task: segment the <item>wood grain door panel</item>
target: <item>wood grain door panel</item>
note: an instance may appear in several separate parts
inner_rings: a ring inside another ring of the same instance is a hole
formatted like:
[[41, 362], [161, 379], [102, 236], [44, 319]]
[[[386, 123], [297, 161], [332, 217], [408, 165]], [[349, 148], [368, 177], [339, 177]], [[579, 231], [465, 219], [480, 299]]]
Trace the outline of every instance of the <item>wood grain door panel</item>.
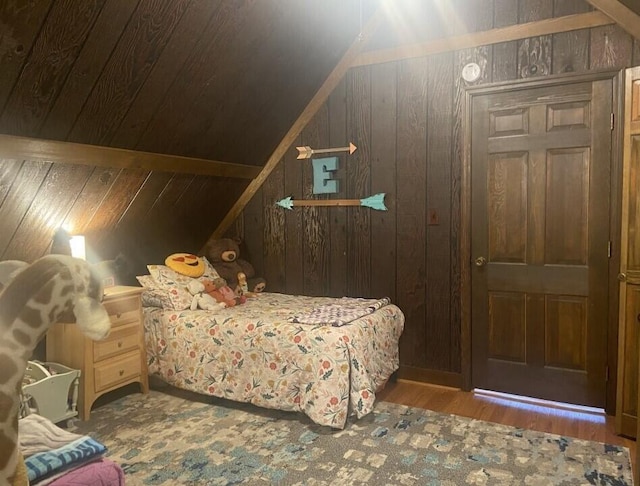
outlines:
[[639, 188], [640, 176], [640, 67], [627, 69], [625, 77], [625, 113], [623, 137], [623, 165], [621, 227], [621, 244], [619, 278], [618, 368], [616, 398], [616, 433], [631, 437], [638, 437], [640, 421], [637, 420], [640, 387], [638, 385], [640, 354], [638, 350], [640, 337], [639, 329], [640, 325], [640, 192]]
[[[640, 284], [640, 198], [636, 197], [629, 197], [627, 208], [628, 212], [627, 216], [629, 239], [628, 237], [626, 272]], [[629, 187], [634, 188], [640, 188], [640, 163], [633, 163], [629, 165]], [[631, 160], [636, 161], [640, 160], [640, 133], [632, 136], [630, 141], [631, 151]], [[637, 130], [640, 132], [640, 125]]]
[[609, 125], [613, 88], [610, 80], [489, 93], [474, 97], [472, 109], [471, 180], [471, 247], [473, 259], [478, 259], [472, 270], [472, 386], [534, 397], [601, 407], [605, 405], [605, 388], [608, 299], [608, 245], [611, 138]]
[[640, 357], [638, 351], [638, 331], [640, 311], [640, 285], [626, 285], [625, 304], [621, 317], [627, 324], [624, 333], [625, 338], [621, 343], [622, 348], [621, 354], [624, 358], [620, 364], [622, 380], [619, 384], [620, 390], [617, 407], [618, 433], [632, 437], [636, 436], [636, 423], [638, 411], [638, 394], [639, 390], [638, 383], [638, 366]]

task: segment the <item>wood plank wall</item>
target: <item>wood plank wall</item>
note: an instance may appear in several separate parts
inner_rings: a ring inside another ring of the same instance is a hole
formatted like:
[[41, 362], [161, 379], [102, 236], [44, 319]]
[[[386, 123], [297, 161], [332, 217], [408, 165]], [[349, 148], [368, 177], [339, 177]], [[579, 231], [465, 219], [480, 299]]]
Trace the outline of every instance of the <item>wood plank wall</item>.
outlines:
[[[460, 185], [463, 144], [462, 122], [465, 82], [459, 77], [463, 65], [474, 60], [482, 67], [481, 84], [529, 77], [603, 69], [619, 69], [640, 63], [640, 44], [615, 25], [540, 37], [413, 59], [352, 69], [295, 144], [321, 148], [344, 145], [352, 140], [359, 148], [351, 157], [340, 156], [339, 191], [334, 198], [360, 198], [379, 192], [386, 192], [387, 213], [360, 208], [299, 208], [289, 211], [274, 207], [274, 202], [289, 195], [298, 199], [312, 197], [311, 163], [296, 160], [293, 147], [247, 207], [233, 230], [246, 238], [246, 256], [267, 279], [269, 290], [320, 295], [377, 297], [387, 295], [404, 310], [407, 321], [401, 344], [401, 362], [404, 376], [447, 384], [458, 384], [461, 370], [460, 325]], [[470, 32], [593, 10], [581, 0], [485, 0], [455, 10]]]
[[[253, 0], [81, 0], [44, 0], [36, 2], [9, 0], [0, 2], [0, 134], [6, 134], [232, 162], [256, 168], [264, 164], [295, 119], [358, 34], [360, 0], [257, 2]], [[188, 176], [176, 165], [176, 173], [84, 166], [0, 157], [0, 259], [34, 260], [49, 251], [54, 232], [62, 225], [72, 232], [86, 234], [93, 260], [109, 259], [123, 251], [133, 263], [132, 274], [146, 273], [145, 264], [162, 262], [168, 254], [179, 251], [198, 251], [249, 183], [249, 179]], [[362, 20], [366, 22], [375, 5], [367, 1]], [[81, 147], [72, 158], [82, 159]]]
[[[191, 43], [196, 41], [217, 8], [218, 2], [117, 2], [101, 0], [83, 2], [47, 1], [31, 5], [10, 2], [1, 9], [2, 22], [8, 29], [0, 54], [2, 65], [0, 72], [0, 133], [109, 145], [128, 148], [160, 150], [150, 140], [147, 126], [190, 52]], [[132, 273], [143, 273], [145, 262], [162, 261], [172, 247], [195, 252], [215, 227], [220, 219], [199, 219], [189, 214], [215, 213], [221, 218], [249, 181], [238, 179], [230, 180], [137, 170], [122, 170], [24, 160], [4, 160], [0, 161], [0, 259], [18, 259], [30, 261], [48, 252], [56, 229], [63, 225], [73, 232], [85, 234], [97, 261], [125, 251], [135, 264]], [[156, 132], [156, 140], [166, 140]], [[188, 205], [176, 203], [183, 200], [189, 201]]]
[[75, 234], [84, 234], [87, 239], [89, 260], [94, 262], [113, 258], [119, 254], [125, 254], [130, 265], [122, 283], [136, 284], [133, 276], [146, 273], [146, 263], [162, 263], [167, 255], [176, 251], [197, 251], [215, 228], [219, 221], [248, 183], [247, 179], [232, 179], [138, 170], [122, 170], [43, 162], [5, 159], [1, 161], [0, 183], [0, 260], [13, 259], [32, 261], [50, 251], [54, 234], [60, 226]]

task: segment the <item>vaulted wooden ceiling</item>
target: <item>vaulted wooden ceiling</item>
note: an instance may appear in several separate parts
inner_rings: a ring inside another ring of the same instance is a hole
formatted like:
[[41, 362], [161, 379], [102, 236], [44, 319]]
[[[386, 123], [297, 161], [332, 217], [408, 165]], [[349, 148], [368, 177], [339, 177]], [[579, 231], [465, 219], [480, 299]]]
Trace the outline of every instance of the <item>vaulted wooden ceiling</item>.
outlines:
[[640, 15], [640, 3], [636, 0], [620, 0], [625, 6], [633, 11], [638, 15]]
[[0, 258], [34, 259], [47, 251], [57, 226], [92, 235], [101, 255], [110, 257], [124, 246], [151, 252], [140, 259], [154, 261], [172, 247], [196, 252], [267, 159], [357, 36], [374, 10], [375, 2], [355, 0], [83, 0], [7, 0], [0, 3]]
[[[360, 2], [355, 0], [289, 0], [267, 1], [245, 0], [41, 0], [35, 1], [5, 0], [0, 8], [0, 133], [122, 148], [261, 166], [357, 35], [360, 28]], [[371, 8], [362, 13], [369, 16]]]
[[[264, 179], [263, 166], [277, 161], [299, 130], [312, 115], [309, 106], [339, 66], [344, 54], [364, 48], [375, 53], [401, 44], [427, 42], [431, 39], [465, 34], [465, 26], [457, 24], [453, 12], [464, 8], [466, 0], [396, 0], [385, 2], [395, 8], [381, 9], [385, 21], [369, 43], [357, 43], [381, 3], [377, 0], [3, 0], [0, 5], [0, 259], [15, 258], [33, 260], [49, 249], [53, 232], [61, 225], [92, 236], [101, 256], [111, 257], [120, 249], [143, 253], [138, 260], [152, 262], [172, 251], [197, 251], [228, 214], [236, 202], [251, 196], [251, 185]], [[617, 7], [639, 10], [636, 0], [588, 0], [595, 8], [609, 8], [624, 21]], [[636, 29], [640, 21], [635, 15], [627, 28]]]

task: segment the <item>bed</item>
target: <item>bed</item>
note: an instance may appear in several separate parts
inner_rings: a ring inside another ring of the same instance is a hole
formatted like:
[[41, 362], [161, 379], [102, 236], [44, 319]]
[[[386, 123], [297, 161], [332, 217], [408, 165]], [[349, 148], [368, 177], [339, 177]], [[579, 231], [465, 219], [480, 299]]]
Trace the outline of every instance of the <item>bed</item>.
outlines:
[[[177, 388], [275, 409], [303, 412], [318, 424], [338, 428], [344, 428], [348, 416], [362, 417], [372, 410], [377, 393], [399, 366], [398, 342], [404, 326], [404, 316], [400, 309], [385, 299], [358, 299], [299, 296], [266, 292], [253, 296], [241, 305], [213, 311], [167, 308], [153, 292], [151, 280], [139, 278], [149, 292], [143, 293], [144, 326], [149, 372]], [[166, 269], [150, 266], [151, 274], [158, 280]], [[184, 282], [176, 283], [174, 275], [173, 282], [180, 289]]]

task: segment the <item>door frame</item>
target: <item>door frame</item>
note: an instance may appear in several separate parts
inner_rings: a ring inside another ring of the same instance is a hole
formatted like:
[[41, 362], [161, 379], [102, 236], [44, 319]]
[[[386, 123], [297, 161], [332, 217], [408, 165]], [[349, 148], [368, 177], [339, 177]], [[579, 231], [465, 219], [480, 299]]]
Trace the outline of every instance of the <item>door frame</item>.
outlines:
[[611, 243], [611, 254], [608, 267], [608, 283], [610, 304], [607, 331], [607, 363], [609, 370], [606, 386], [605, 410], [609, 414], [615, 414], [618, 342], [618, 307], [619, 283], [617, 279], [620, 264], [621, 230], [622, 134], [622, 118], [624, 111], [624, 70], [608, 71], [595, 71], [583, 74], [565, 74], [467, 87], [465, 91], [463, 123], [463, 156], [461, 172], [460, 266], [461, 292], [461, 356], [462, 390], [472, 390], [471, 301], [471, 271], [472, 267], [471, 250], [471, 156], [472, 110], [474, 97], [503, 92], [523, 90], [548, 86], [561, 85], [611, 79], [613, 88], [612, 99], [613, 118], [614, 122], [611, 134], [611, 206], [609, 236]]

